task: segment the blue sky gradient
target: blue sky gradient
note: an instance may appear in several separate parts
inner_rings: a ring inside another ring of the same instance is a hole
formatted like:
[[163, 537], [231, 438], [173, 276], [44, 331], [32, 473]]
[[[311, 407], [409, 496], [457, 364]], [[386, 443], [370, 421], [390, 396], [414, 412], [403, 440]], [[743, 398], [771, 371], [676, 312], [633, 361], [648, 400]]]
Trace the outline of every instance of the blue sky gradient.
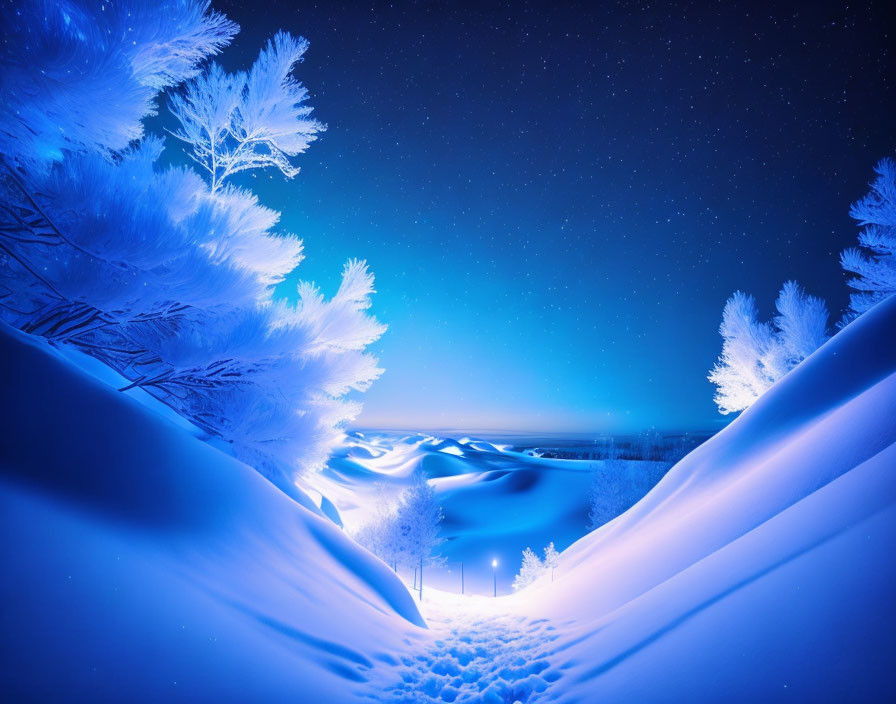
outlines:
[[[896, 148], [891, 127], [894, 104], [885, 3], [846, 8], [837, 3], [812, 3], [756, 12], [753, 3], [662, 4], [650, 10], [638, 3], [482, 5], [402, 2], [393, 6], [215, 2], [244, 29], [221, 60], [231, 70], [248, 66], [263, 41], [279, 28], [306, 36], [312, 44], [297, 75], [309, 89], [316, 116], [330, 127], [299, 162], [303, 171], [291, 182], [273, 173], [245, 178], [267, 206], [283, 211], [282, 228], [304, 237], [307, 257], [296, 274], [333, 292], [345, 259], [366, 258], [378, 280], [373, 312], [390, 327], [375, 349], [386, 372], [365, 397], [359, 425], [380, 427], [625, 432], [643, 428], [710, 429], [721, 425], [706, 375], [721, 347], [717, 329], [725, 299], [737, 288], [753, 292], [767, 316], [783, 280], [795, 278], [840, 316], [849, 294], [836, 256], [857, 237], [848, 205], [865, 192], [874, 162]], [[178, 146], [169, 139], [168, 160], [182, 161]], [[280, 289], [293, 296], [294, 280]]]

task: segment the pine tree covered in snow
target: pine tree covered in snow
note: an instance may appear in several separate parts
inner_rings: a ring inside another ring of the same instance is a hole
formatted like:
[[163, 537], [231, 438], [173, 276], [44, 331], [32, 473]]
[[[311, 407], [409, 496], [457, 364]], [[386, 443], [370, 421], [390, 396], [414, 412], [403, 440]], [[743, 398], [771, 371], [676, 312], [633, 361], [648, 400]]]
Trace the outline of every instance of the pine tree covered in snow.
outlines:
[[423, 567], [442, 563], [442, 559], [437, 553], [437, 548], [443, 541], [439, 534], [443, 513], [433, 489], [422, 472], [417, 472], [410, 487], [404, 491], [394, 506], [388, 506], [385, 501], [380, 501], [377, 513], [354, 533], [355, 540], [396, 570], [399, 566], [419, 571], [422, 592]]
[[516, 575], [512, 584], [512, 588], [516, 591], [526, 587], [543, 574], [545, 570], [545, 566], [535, 553], [528, 547], [522, 552], [522, 563], [519, 573]]
[[896, 292], [896, 161], [887, 158], [880, 161], [875, 168], [878, 177], [871, 183], [871, 191], [851, 207], [850, 214], [862, 228], [859, 237], [859, 245], [865, 252], [858, 248], [847, 249], [841, 255], [841, 264], [845, 270], [855, 275], [848, 283], [855, 291], [850, 298], [850, 308], [844, 319], [845, 323], [866, 311], [880, 301]]
[[724, 309], [720, 333], [723, 339], [722, 354], [707, 378], [717, 386], [715, 400], [722, 414], [740, 411], [748, 407], [773, 384], [818, 348], [827, 338], [828, 311], [823, 300], [806, 294], [795, 281], [789, 281], [784, 284], [776, 303], [778, 314], [771, 323], [759, 321], [755, 301], [752, 296], [738, 291], [728, 300]]
[[548, 546], [544, 550], [544, 565], [546, 569], [550, 569], [552, 578], [553, 579], [554, 570], [558, 563], [560, 554], [556, 550], [553, 542], [550, 542]]
[[410, 488], [405, 491], [398, 505], [395, 517], [401, 556], [409, 568], [419, 568], [420, 587], [421, 599], [423, 586], [423, 566], [440, 563], [441, 559], [435, 551], [443, 541], [439, 536], [439, 528], [443, 517], [441, 508], [437, 501], [434, 490], [422, 472], [417, 472]]
[[[224, 48], [238, 28], [198, 0], [130, 1], [102, 6], [77, 2], [40, 2], [4, 5], [0, 12], [9, 36], [0, 48], [4, 67], [2, 84], [0, 210], [0, 319], [25, 331], [100, 359], [124, 377], [123, 388], [140, 388], [234, 449], [234, 453], [278, 481], [320, 466], [358, 406], [342, 399], [349, 390], [365, 390], [381, 371], [364, 348], [385, 330], [368, 312], [374, 279], [363, 262], [348, 261], [337, 293], [328, 301], [314, 285], [301, 283], [294, 306], [272, 298], [272, 289], [302, 261], [302, 242], [292, 234], [275, 231], [279, 214], [260, 205], [252, 193], [223, 182], [227, 176], [245, 169], [275, 166], [290, 178], [297, 171], [288, 159], [302, 152], [322, 126], [308, 117], [304, 89], [290, 76], [307, 43], [279, 33], [247, 73], [228, 76], [214, 66], [196, 78], [202, 60]], [[162, 141], [143, 135], [142, 118], [153, 113], [158, 91], [194, 79], [172, 102], [197, 160], [212, 159], [209, 184], [190, 169], [157, 167]], [[225, 139], [203, 152], [203, 125], [189, 120], [187, 106], [227, 126]]]
[[375, 515], [355, 531], [353, 537], [357, 542], [382, 560], [396, 572], [400, 564], [407, 564], [405, 554], [407, 547], [401, 536], [395, 507], [390, 506], [383, 501], [379, 501]]

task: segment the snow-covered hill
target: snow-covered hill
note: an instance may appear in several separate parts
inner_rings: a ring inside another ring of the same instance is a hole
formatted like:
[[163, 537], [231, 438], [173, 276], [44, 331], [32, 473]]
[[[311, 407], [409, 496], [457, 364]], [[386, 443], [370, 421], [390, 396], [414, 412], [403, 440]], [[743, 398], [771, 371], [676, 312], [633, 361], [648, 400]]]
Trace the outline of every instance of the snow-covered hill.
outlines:
[[516, 599], [520, 612], [568, 624], [556, 646], [554, 665], [567, 669], [562, 686], [552, 692], [561, 701], [880, 701], [896, 699], [896, 560], [892, 559], [896, 538], [896, 297], [891, 297], [834, 337], [726, 429], [680, 462], [650, 494], [623, 516], [575, 544], [562, 556], [553, 585], [542, 580]]
[[[896, 560], [896, 296], [844, 329], [720, 434], [683, 459], [636, 507], [565, 550], [552, 582], [546, 577], [511, 597], [497, 599], [429, 593], [432, 631], [424, 630], [414, 600], [383, 564], [351, 543], [332, 522], [294, 501], [253, 471], [152, 410], [104, 385], [42, 344], [8, 329], [1, 330], [3, 434], [0, 449], [0, 513], [3, 524], [2, 638], [3, 690], [18, 700], [521, 702], [709, 701], [883, 701], [896, 698]], [[550, 539], [582, 499], [585, 473], [568, 461], [529, 457], [485, 442], [418, 437], [397, 440], [357, 438], [331, 465], [322, 483], [349, 523], [378, 498], [378, 484], [401, 486], [419, 466], [435, 478], [456, 550], [505, 549], [531, 530]]]
[[347, 539], [332, 523], [297, 504], [250, 468], [193, 437], [189, 432], [75, 367], [44, 344], [4, 326], [0, 327], [2, 434], [0, 438], [0, 564], [1, 690], [5, 701], [354, 701], [372, 669], [395, 663], [395, 654], [425, 635], [417, 608], [405, 588], [384, 565]]

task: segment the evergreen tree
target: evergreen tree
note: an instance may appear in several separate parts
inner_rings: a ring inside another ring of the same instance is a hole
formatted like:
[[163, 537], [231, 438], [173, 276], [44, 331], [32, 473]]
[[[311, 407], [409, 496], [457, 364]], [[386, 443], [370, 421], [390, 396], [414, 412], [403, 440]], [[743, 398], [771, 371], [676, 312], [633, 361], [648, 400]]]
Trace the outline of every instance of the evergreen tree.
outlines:
[[740, 411], [748, 407], [776, 382], [827, 340], [828, 311], [823, 300], [807, 295], [793, 280], [785, 283], [776, 302], [778, 314], [771, 323], [759, 322], [754, 297], [737, 291], [725, 305], [720, 331], [723, 341], [722, 353], [707, 378], [717, 386], [715, 400], [722, 414]]
[[558, 563], [560, 555], [556, 550], [553, 542], [550, 542], [548, 546], [544, 550], [544, 564], [545, 568], [549, 568], [551, 571], [551, 578], [553, 582], [554, 570]]
[[516, 575], [512, 584], [512, 588], [516, 591], [526, 587], [533, 582], [544, 573], [545, 566], [538, 557], [528, 546], [522, 553], [522, 562], [520, 572]]
[[847, 249], [841, 255], [841, 264], [845, 270], [856, 275], [847, 282], [855, 291], [850, 298], [850, 308], [842, 323], [847, 323], [880, 301], [896, 292], [896, 162], [885, 157], [875, 166], [877, 177], [871, 184], [870, 192], [851, 207], [850, 215], [862, 228], [859, 237], [859, 245], [867, 254], [858, 248]]
[[415, 475], [412, 485], [404, 493], [397, 507], [395, 521], [402, 560], [411, 568], [419, 568], [419, 594], [422, 601], [423, 589], [423, 566], [437, 564], [443, 560], [434, 552], [443, 541], [439, 536], [439, 527], [443, 517], [442, 510], [437, 501], [434, 490], [422, 472], [418, 471]]

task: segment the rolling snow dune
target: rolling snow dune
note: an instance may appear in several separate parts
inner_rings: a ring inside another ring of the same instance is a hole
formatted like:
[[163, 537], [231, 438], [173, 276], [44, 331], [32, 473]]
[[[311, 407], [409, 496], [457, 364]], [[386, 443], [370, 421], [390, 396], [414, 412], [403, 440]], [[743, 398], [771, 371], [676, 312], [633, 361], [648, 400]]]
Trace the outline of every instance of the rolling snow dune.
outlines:
[[382, 563], [347, 539], [332, 523], [297, 504], [257, 473], [69, 363], [42, 342], [1, 327], [3, 433], [0, 448], [0, 515], [2, 519], [2, 690], [7, 701], [353, 701], [374, 667], [396, 662], [395, 655], [423, 636], [421, 616], [406, 589]]
[[896, 295], [848, 326], [785, 378], [725, 430], [686, 457], [636, 506], [599, 530], [580, 540], [562, 555], [553, 585], [543, 578], [516, 598], [519, 611], [565, 624], [553, 664], [568, 670], [561, 687], [551, 693], [561, 701], [877, 701], [896, 699], [896, 565], [891, 554], [896, 543]]
[[[421, 435], [402, 437], [386, 434], [354, 433], [330, 461], [322, 475], [311, 477], [309, 491], [321, 496], [321, 506], [334, 504], [350, 532], [371, 518], [384, 502], [394, 501], [419, 470], [431, 480], [444, 516], [439, 532], [445, 540], [438, 550], [445, 563], [428, 569], [427, 583], [450, 592], [461, 592], [461, 566], [463, 562], [463, 587], [466, 593], [492, 594], [494, 589], [492, 559], [498, 559], [497, 593], [508, 594], [524, 548], [530, 547], [540, 553], [552, 540], [559, 550], [572, 544], [587, 532], [590, 504], [589, 489], [597, 460], [550, 459], [502, 449], [489, 442], [464, 437], [457, 440]], [[625, 461], [623, 473], [631, 479], [638, 473], [663, 471], [668, 465], [663, 462]]]

